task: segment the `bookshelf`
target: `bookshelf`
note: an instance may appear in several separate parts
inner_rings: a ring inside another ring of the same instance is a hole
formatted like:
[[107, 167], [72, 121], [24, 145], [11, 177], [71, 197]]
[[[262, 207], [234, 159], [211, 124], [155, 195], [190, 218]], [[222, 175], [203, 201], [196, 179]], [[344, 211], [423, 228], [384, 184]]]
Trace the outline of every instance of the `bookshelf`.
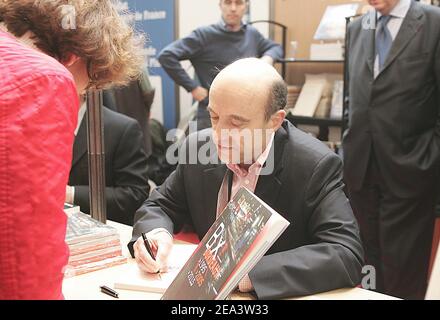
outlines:
[[[320, 43], [314, 39], [315, 33], [328, 6], [352, 3], [357, 3], [359, 6], [357, 13], [362, 14], [368, 6], [368, 0], [329, 0], [315, 1], [293, 0], [272, 0], [273, 6], [272, 19], [283, 24], [287, 27], [287, 55], [276, 64], [277, 68], [283, 76], [288, 85], [301, 86], [305, 83], [305, 74], [313, 74], [328, 73], [341, 74], [345, 80], [345, 60], [336, 61], [332, 60], [310, 60], [311, 45]], [[296, 117], [289, 115], [289, 120], [306, 131], [318, 134], [318, 139], [325, 140], [329, 139], [333, 142], [340, 142], [343, 130], [346, 128], [346, 122], [342, 119], [331, 119]], [[272, 32], [272, 38], [277, 39], [280, 43], [283, 36], [279, 29], [274, 29]], [[290, 45], [291, 41], [297, 42], [294, 54], [293, 49]], [[343, 111], [346, 106], [346, 101], [343, 101]], [[285, 74], [282, 73], [282, 66], [285, 70]], [[289, 57], [295, 57], [296, 59], [289, 59]], [[343, 46], [345, 42], [341, 39]], [[315, 132], [319, 129], [319, 133]]]
[[[342, 118], [338, 119], [313, 117], [304, 117], [294, 116], [290, 112], [286, 118], [296, 126], [301, 125], [306, 125], [319, 126], [319, 132], [318, 139], [327, 141], [329, 137], [329, 127], [336, 127], [343, 128], [343, 123]], [[284, 80], [289, 83], [288, 79], [286, 78], [287, 72], [287, 65], [301, 65], [307, 68], [307, 65], [328, 66], [330, 67], [330, 72], [334, 72], [334, 67], [336, 64], [337, 73], [343, 73], [344, 60], [318, 60], [302, 59], [284, 58], [282, 59], [278, 59], [275, 63], [281, 66], [280, 72]], [[281, 32], [281, 43], [283, 50], [283, 56], [286, 57], [287, 35], [288, 30], [287, 26], [278, 22], [271, 20], [258, 20], [249, 22], [249, 24], [266, 23], [277, 27]], [[299, 84], [301, 85], [305, 82], [301, 79]]]
[[[299, 59], [286, 58], [276, 61], [276, 63], [281, 65], [281, 71], [289, 70], [292, 75], [289, 75], [285, 72], [281, 72], [284, 80], [290, 85], [294, 85], [303, 86], [305, 79], [305, 74], [310, 73], [335, 73], [344, 75], [345, 71], [345, 60], [321, 60]], [[296, 126], [302, 125], [315, 126], [319, 127], [319, 132], [317, 136], [318, 139], [324, 141], [328, 141], [329, 137], [330, 127], [341, 128], [341, 136], [344, 125], [343, 117], [338, 119], [332, 118], [312, 117], [296, 116], [289, 112], [286, 118]], [[285, 67], [290, 64], [289, 68]]]
[[[275, 62], [283, 65], [296, 63], [303, 64], [311, 63], [318, 64], [333, 64], [338, 63], [343, 64], [345, 60], [318, 60], [302, 59], [287, 58], [283, 59], [280, 59]], [[286, 73], [282, 71], [282, 75], [285, 80], [286, 78]], [[282, 69], [285, 70], [285, 67]]]

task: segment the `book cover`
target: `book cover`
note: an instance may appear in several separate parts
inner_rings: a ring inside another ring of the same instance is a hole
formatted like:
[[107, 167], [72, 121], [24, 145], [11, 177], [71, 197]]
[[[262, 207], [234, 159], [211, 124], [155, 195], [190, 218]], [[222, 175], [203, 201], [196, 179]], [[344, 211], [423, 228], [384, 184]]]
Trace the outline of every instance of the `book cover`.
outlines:
[[314, 40], [323, 41], [328, 41], [343, 40], [345, 37], [346, 19], [344, 18], [350, 17], [355, 15], [359, 7], [359, 4], [353, 3], [349, 3], [347, 4], [329, 5], [326, 9], [314, 36]]
[[194, 253], [180, 271], [162, 297], [163, 300], [200, 300], [225, 299], [230, 292], [235, 289], [243, 276], [250, 271], [290, 223], [282, 217], [246, 188], [241, 188], [220, 215], [197, 247]]
[[66, 242], [69, 246], [73, 244], [80, 243], [86, 244], [86, 241], [90, 241], [96, 239], [103, 238], [114, 235], [118, 235], [117, 229], [110, 226], [102, 223], [92, 218], [88, 215], [81, 212], [77, 212], [72, 214], [68, 214], [68, 218], [66, 234]]

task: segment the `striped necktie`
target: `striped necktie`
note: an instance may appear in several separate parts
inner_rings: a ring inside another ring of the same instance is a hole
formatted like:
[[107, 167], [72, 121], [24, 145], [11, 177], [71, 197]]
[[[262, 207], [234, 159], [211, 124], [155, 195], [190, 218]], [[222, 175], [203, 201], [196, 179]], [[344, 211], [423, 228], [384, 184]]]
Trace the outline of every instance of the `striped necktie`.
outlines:
[[378, 55], [379, 63], [379, 71], [382, 71], [383, 67], [392, 45], [393, 40], [390, 32], [387, 26], [388, 23], [393, 16], [381, 16], [378, 21], [378, 31], [376, 37], [376, 54]]

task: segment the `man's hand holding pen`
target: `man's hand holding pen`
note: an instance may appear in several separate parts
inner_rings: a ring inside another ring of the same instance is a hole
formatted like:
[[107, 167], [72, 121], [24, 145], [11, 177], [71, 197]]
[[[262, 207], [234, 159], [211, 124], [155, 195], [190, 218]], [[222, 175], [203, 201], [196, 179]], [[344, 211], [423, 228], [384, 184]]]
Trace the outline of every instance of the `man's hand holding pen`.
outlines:
[[173, 245], [173, 238], [169, 233], [163, 230], [153, 230], [145, 234], [145, 237], [151, 249], [151, 254], [148, 252], [146, 244], [142, 236], [138, 238], [133, 247], [136, 261], [138, 266], [142, 271], [150, 273], [159, 273], [168, 271], [168, 266], [167, 261]]

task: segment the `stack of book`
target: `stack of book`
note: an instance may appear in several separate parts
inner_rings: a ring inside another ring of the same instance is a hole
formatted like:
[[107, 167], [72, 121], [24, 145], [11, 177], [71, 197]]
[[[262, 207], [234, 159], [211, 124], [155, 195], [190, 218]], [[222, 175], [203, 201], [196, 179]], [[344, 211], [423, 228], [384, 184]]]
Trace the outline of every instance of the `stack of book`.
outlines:
[[332, 105], [330, 115], [331, 118], [336, 119], [342, 119], [343, 113], [343, 94], [344, 84], [343, 80], [336, 80], [334, 83], [332, 101]]
[[[332, 117], [340, 119], [342, 116], [342, 106], [343, 80], [341, 74], [324, 73], [320, 74], [305, 74], [305, 82], [298, 97], [294, 108], [290, 110], [292, 115], [296, 116], [322, 118], [329, 118], [333, 104], [334, 106], [332, 113]], [[290, 94], [288, 90], [288, 95]]]
[[126, 263], [127, 259], [122, 254], [122, 248], [119, 234], [116, 229], [100, 222], [81, 212], [78, 207], [65, 205], [65, 211], [68, 217], [66, 237], [66, 242], [70, 250], [70, 254], [68, 264], [65, 270], [65, 277], [70, 277]]

